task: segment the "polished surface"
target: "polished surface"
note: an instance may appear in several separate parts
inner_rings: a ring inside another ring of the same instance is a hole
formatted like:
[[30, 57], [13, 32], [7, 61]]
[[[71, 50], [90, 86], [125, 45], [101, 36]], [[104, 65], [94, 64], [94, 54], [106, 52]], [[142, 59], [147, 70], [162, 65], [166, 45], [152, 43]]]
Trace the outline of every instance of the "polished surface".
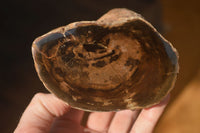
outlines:
[[36, 39], [33, 43], [32, 49], [35, 66], [40, 78], [48, 90], [75, 108], [92, 111], [112, 111], [126, 109], [135, 109], [148, 107], [158, 103], [171, 91], [174, 85], [178, 71], [178, 55], [176, 51], [169, 42], [164, 39], [152, 26], [139, 15], [129, 10], [121, 8], [123, 9], [113, 9], [96, 21], [85, 21], [72, 23], [66, 26], [58, 28]]

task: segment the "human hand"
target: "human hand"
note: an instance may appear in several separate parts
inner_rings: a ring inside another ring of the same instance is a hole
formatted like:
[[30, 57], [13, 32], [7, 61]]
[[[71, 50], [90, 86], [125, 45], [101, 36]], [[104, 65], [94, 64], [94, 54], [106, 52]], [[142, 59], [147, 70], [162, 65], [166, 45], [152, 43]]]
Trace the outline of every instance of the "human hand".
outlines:
[[87, 128], [80, 125], [84, 112], [80, 110], [74, 109], [67, 105], [62, 101], [57, 98], [54, 95], [50, 94], [39, 93], [35, 95], [23, 114], [17, 127], [13, 133], [49, 133], [47, 132], [56, 133], [128, 133], [126, 132], [135, 133], [149, 133], [153, 132], [153, 130], [157, 122], [169, 100], [169, 96], [166, 97], [161, 103], [150, 108], [139, 110], [133, 111], [127, 110], [116, 112], [94, 112], [89, 115], [87, 123]]

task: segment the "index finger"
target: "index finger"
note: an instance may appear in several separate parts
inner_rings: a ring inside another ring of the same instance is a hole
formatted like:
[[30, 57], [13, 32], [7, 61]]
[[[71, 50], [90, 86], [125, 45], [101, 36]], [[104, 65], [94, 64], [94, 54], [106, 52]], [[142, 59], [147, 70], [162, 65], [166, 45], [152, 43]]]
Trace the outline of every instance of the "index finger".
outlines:
[[169, 96], [170, 98], [169, 94], [162, 102], [150, 108], [144, 109], [142, 110], [134, 124], [130, 132], [131, 133], [137, 133], [135, 132], [142, 133], [149, 133], [153, 132], [153, 130], [156, 124], [164, 110], [169, 100]]

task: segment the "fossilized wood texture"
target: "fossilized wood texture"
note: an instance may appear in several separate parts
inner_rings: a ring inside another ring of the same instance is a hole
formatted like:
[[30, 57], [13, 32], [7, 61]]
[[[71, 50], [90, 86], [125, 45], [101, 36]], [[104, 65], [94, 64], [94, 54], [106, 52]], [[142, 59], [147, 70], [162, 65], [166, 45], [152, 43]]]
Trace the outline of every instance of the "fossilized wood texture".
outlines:
[[90, 111], [112, 111], [117, 110], [143, 108], [151, 106], [157, 103], [165, 97], [173, 87], [175, 82], [178, 71], [178, 60], [177, 53], [170, 43], [163, 38], [152, 26], [139, 15], [132, 11], [125, 9], [113, 9], [96, 21], [86, 21], [76, 22], [56, 29], [38, 38], [33, 42], [32, 51], [36, 69], [41, 80], [47, 89], [73, 107]]

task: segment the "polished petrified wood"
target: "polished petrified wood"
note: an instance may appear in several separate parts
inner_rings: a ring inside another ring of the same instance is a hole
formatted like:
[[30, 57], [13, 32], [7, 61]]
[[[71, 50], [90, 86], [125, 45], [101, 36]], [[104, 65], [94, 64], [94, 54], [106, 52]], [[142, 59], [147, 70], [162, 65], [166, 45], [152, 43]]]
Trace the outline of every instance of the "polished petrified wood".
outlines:
[[178, 71], [178, 60], [177, 53], [173, 46], [158, 33], [155, 28], [138, 14], [132, 11], [125, 9], [113, 9], [96, 21], [85, 21], [77, 22], [55, 29], [33, 41], [32, 50], [36, 70], [41, 80], [47, 89], [61, 99], [73, 107], [90, 111], [113, 111], [127, 109], [135, 109], [148, 107], [158, 103], [170, 92], [174, 85]]

